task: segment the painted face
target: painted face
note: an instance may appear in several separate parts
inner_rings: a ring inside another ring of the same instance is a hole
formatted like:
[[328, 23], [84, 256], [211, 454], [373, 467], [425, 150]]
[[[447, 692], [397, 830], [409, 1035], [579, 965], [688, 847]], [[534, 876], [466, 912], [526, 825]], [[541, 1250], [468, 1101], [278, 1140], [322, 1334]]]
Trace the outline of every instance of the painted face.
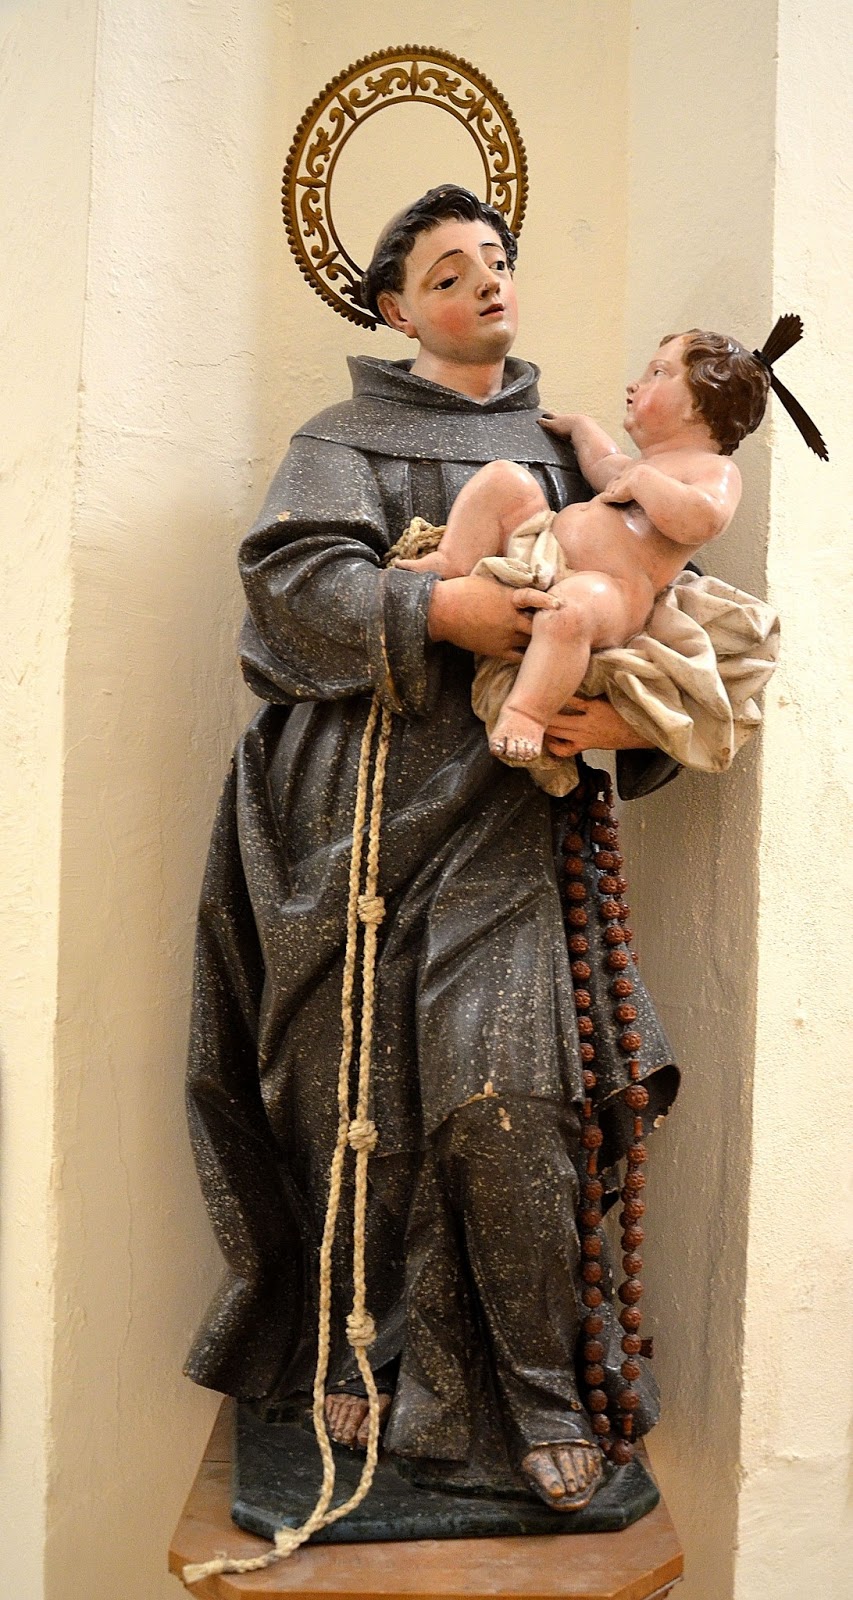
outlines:
[[482, 364], [502, 359], [512, 345], [517, 329], [517, 300], [505, 253], [497, 233], [481, 222], [447, 220], [417, 237], [406, 263], [404, 287], [399, 294], [381, 296], [380, 304], [392, 325], [418, 341], [431, 355], [459, 363]]
[[664, 440], [697, 421], [697, 414], [688, 384], [683, 358], [685, 336], [679, 336], [658, 349], [639, 380], [628, 385], [624, 427], [639, 449]]

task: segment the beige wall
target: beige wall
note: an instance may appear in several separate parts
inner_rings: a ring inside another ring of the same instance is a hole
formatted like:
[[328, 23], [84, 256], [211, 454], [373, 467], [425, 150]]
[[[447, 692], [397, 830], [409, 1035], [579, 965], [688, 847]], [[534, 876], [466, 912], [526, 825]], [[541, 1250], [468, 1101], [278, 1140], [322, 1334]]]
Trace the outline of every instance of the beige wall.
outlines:
[[62, 1200], [53, 1158], [56, 995], [62, 781], [62, 697], [70, 598], [69, 544], [74, 503], [80, 362], [83, 327], [96, 6], [84, 2], [64, 7], [63, 30], [58, 32], [56, 7], [43, 2], [0, 9], [0, 193], [3, 197], [3, 270], [0, 281], [3, 380], [0, 386], [0, 504], [4, 645], [0, 692], [0, 729], [3, 751], [0, 799], [0, 1075], [0, 1536], [4, 1587], [27, 1600], [42, 1595], [47, 1483], [52, 1443], [49, 1420], [57, 1210]]
[[[193, 916], [212, 813], [231, 743], [249, 708], [233, 660], [240, 605], [233, 554], [293, 426], [343, 391], [345, 353], [409, 354], [390, 334], [360, 334], [320, 305], [289, 260], [277, 209], [281, 162], [301, 109], [348, 60], [403, 38], [399, 7], [388, 2], [277, 4], [44, 0], [0, 20], [4, 129], [0, 158], [20, 272], [3, 286], [16, 382], [6, 390], [0, 486], [25, 559], [7, 574], [14, 667], [0, 688], [13, 780], [2, 807], [3, 945], [14, 957], [3, 1005], [0, 1492], [14, 1508], [14, 1575], [23, 1600], [166, 1600], [165, 1549], [217, 1402], [179, 1376], [186, 1345], [220, 1268], [187, 1154], [182, 1095]], [[778, 1496], [812, 1506], [825, 1482], [840, 1492], [836, 1361], [824, 1360], [813, 1415], [796, 1407], [791, 1370], [817, 1311], [823, 1350], [837, 1344], [807, 1249], [813, 1193], [826, 1181], [828, 1145], [815, 1134], [789, 1177], [790, 1122], [804, 1118], [802, 1062], [818, 1085], [814, 1121], [840, 1108], [840, 1053], [814, 1000], [814, 948], [828, 933], [817, 877], [807, 891], [809, 943], [793, 938], [787, 884], [803, 878], [800, 835], [788, 828], [793, 729], [810, 729], [827, 819], [841, 817], [840, 782], [830, 762], [841, 705], [824, 694], [812, 643], [817, 629], [840, 659], [841, 630], [824, 622], [837, 582], [837, 477], [814, 465], [783, 418], [742, 451], [749, 487], [738, 522], [714, 556], [714, 571], [776, 594], [786, 614], [786, 676], [770, 702], [766, 740], [722, 780], [686, 779], [629, 815], [643, 965], [688, 1072], [675, 1118], [655, 1142], [648, 1296], [668, 1408], [653, 1453], [686, 1545], [695, 1600], [795, 1600], [796, 1536], [777, 1569], [768, 1525]], [[685, 9], [668, 0], [538, 6], [521, 44], [516, 0], [414, 1], [403, 31], [472, 59], [500, 86], [517, 115], [530, 156], [531, 194], [518, 277], [523, 314], [518, 350], [546, 367], [546, 400], [585, 407], [616, 426], [622, 381], [663, 327], [702, 317], [760, 337], [773, 311], [803, 305], [811, 342], [788, 366], [827, 428], [846, 374], [832, 304], [841, 291], [840, 136], [827, 109], [817, 123], [807, 104], [837, 62], [801, 29], [791, 0]], [[351, 216], [367, 238], [409, 191], [404, 162], [392, 158], [376, 177], [351, 172]], [[836, 1210], [819, 1229], [829, 1284], [840, 1275]], [[821, 535], [802, 540], [816, 483], [825, 499]], [[829, 1557], [821, 1581], [830, 1600], [841, 1565]]]

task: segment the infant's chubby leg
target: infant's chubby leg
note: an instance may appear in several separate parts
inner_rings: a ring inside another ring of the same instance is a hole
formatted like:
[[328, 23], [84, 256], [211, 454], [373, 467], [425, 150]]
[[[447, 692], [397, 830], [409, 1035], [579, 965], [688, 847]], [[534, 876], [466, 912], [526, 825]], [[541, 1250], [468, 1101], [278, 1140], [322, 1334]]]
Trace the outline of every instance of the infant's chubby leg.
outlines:
[[644, 574], [634, 580], [616, 579], [599, 572], [574, 572], [551, 588], [548, 596], [558, 602], [558, 608], [535, 613], [531, 640], [489, 741], [493, 754], [513, 763], [527, 763], [540, 756], [546, 727], [581, 685], [587, 672], [591, 651], [621, 645], [642, 627], [653, 600], [652, 586]]
[[520, 524], [539, 511], [547, 509], [547, 502], [542, 490], [527, 469], [511, 461], [499, 460], [485, 464], [465, 485], [453, 504], [439, 549], [430, 555], [414, 560], [399, 560], [397, 566], [410, 570], [438, 572], [444, 578], [467, 576], [482, 557], [503, 554], [509, 536]]

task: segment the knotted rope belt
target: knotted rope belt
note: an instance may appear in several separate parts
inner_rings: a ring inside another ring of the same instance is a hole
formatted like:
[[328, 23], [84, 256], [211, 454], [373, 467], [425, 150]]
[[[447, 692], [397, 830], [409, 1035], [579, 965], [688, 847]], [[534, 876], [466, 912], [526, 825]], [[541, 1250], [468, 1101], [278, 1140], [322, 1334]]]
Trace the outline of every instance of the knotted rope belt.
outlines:
[[[363, 734], [359, 758], [349, 878], [341, 1010], [342, 1040], [337, 1089], [339, 1121], [329, 1180], [329, 1193], [320, 1253], [318, 1351], [313, 1390], [313, 1422], [323, 1468], [321, 1488], [313, 1511], [298, 1528], [278, 1528], [271, 1551], [255, 1558], [231, 1559], [225, 1556], [183, 1567], [183, 1580], [188, 1585], [212, 1575], [260, 1571], [289, 1556], [320, 1529], [349, 1515], [366, 1497], [372, 1485], [378, 1457], [379, 1431], [379, 1396], [366, 1352], [377, 1336], [374, 1323], [366, 1307], [365, 1248], [368, 1160], [377, 1142], [377, 1130], [368, 1116], [375, 996], [375, 985], [378, 929], [385, 915], [384, 899], [378, 894], [379, 856], [384, 787], [392, 721], [392, 713], [374, 695]], [[368, 1438], [366, 1458], [357, 1488], [348, 1500], [330, 1510], [335, 1483], [335, 1463], [324, 1414], [330, 1345], [332, 1285], [332, 1252], [337, 1225], [346, 1149], [355, 1151], [355, 1186], [353, 1232], [353, 1305], [345, 1326], [368, 1397]], [[415, 519], [385, 558], [387, 566], [398, 556], [413, 558], [437, 547], [443, 531]], [[360, 926], [363, 930], [361, 1022], [356, 1113], [350, 1119], [350, 1073], [354, 1049], [355, 1027], [353, 1001]], [[373, 769], [363, 889], [361, 884], [371, 765]]]

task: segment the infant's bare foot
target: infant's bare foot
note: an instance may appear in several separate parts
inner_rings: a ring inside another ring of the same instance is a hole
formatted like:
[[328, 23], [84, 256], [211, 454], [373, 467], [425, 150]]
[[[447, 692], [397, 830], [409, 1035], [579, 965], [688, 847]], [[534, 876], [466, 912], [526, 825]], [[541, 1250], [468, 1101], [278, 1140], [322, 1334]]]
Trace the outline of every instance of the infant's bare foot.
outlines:
[[538, 1447], [527, 1454], [521, 1464], [521, 1470], [532, 1490], [551, 1508], [561, 1511], [573, 1511], [582, 1509], [589, 1504], [603, 1479], [602, 1459], [597, 1446], [582, 1442], [571, 1444], [557, 1444]]
[[[367, 1399], [347, 1394], [328, 1394], [325, 1401], [325, 1415], [328, 1431], [332, 1440], [353, 1449], [367, 1449], [369, 1422], [369, 1405]], [[380, 1434], [391, 1404], [391, 1395], [379, 1394]]]
[[443, 578], [448, 578], [462, 575], [452, 568], [447, 558], [438, 549], [433, 552], [418, 558], [395, 558], [393, 565], [408, 570], [430, 572], [434, 572]]
[[490, 748], [493, 754], [509, 762], [528, 763], [536, 759], [541, 753], [545, 730], [544, 725], [522, 712], [513, 710], [504, 705], [490, 739]]

